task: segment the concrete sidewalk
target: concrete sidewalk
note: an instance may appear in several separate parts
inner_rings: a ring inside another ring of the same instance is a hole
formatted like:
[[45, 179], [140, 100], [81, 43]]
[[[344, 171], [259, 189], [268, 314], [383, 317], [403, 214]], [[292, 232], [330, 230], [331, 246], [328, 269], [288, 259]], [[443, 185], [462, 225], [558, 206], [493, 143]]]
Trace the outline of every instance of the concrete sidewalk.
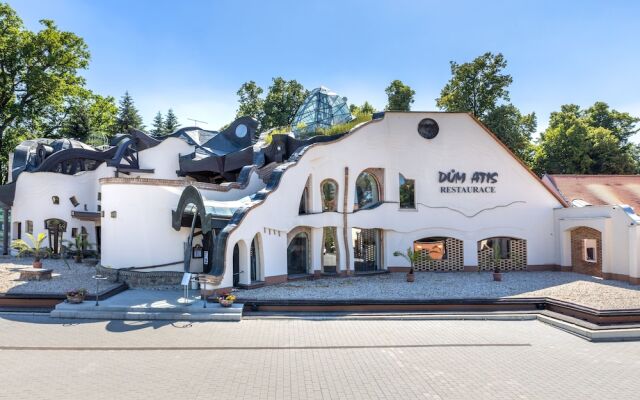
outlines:
[[193, 296], [194, 291], [190, 291], [189, 303], [185, 304], [182, 291], [136, 290], [128, 290], [102, 301], [96, 306], [94, 301], [86, 301], [80, 304], [59, 303], [50, 315], [54, 318], [127, 320], [172, 320], [177, 321], [181, 320], [196, 321], [240, 321], [242, 317], [242, 304], [234, 304], [228, 308], [223, 307], [216, 303], [205, 303], [197, 297]]

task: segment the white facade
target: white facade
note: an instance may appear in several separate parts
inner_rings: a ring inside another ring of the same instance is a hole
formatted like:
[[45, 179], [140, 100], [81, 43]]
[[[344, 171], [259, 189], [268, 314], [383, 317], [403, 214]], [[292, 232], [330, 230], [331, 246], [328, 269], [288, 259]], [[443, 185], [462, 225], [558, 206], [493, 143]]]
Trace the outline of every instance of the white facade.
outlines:
[[[362, 246], [364, 233], [354, 237], [355, 229], [377, 229], [376, 271], [408, 267], [408, 262], [392, 253], [414, 247], [414, 241], [424, 238], [452, 238], [461, 243], [460, 269], [475, 270], [481, 263], [478, 243], [491, 238], [511, 238], [519, 241], [525, 268], [550, 268], [571, 265], [571, 230], [579, 226], [591, 227], [602, 233], [602, 272], [638, 279], [640, 275], [638, 253], [640, 242], [636, 220], [620, 207], [567, 208], [562, 198], [546, 187], [476, 120], [464, 113], [387, 113], [383, 118], [361, 125], [337, 140], [312, 144], [278, 167], [269, 182], [264, 182], [257, 166], [252, 170], [247, 182], [218, 185], [195, 183], [190, 179], [178, 176], [179, 156], [192, 153], [195, 147], [178, 138], [168, 138], [156, 146], [139, 152], [140, 169], [150, 169], [154, 172], [115, 176], [115, 169], [104, 164], [94, 171], [80, 173], [73, 176], [47, 172], [21, 173], [18, 177], [12, 215], [13, 223], [21, 222], [23, 232], [27, 221], [33, 221], [34, 233], [41, 232], [45, 219], [58, 218], [68, 222], [67, 239], [72, 228], [86, 227], [91, 243], [96, 241], [96, 225], [101, 229], [101, 265], [145, 271], [183, 271], [184, 245], [190, 236], [190, 228], [172, 229], [172, 215], [186, 187], [193, 184], [206, 202], [242, 202], [229, 224], [219, 232], [216, 246], [223, 246], [223, 257], [214, 261], [225, 265], [220, 287], [251, 284], [256, 281], [279, 282], [291, 275], [289, 248], [294, 238], [306, 235], [307, 241], [300, 253], [305, 255], [303, 274], [323, 273], [323, 261], [336, 260], [335, 273], [354, 273], [363, 259], [353, 247]], [[379, 185], [379, 202], [367, 208], [356, 210], [356, 179], [367, 170]], [[401, 208], [400, 203], [400, 175], [414, 181], [414, 208]], [[336, 182], [335, 211], [323, 211], [322, 183], [328, 180]], [[418, 133], [418, 125], [425, 119], [433, 119], [439, 127], [437, 135], [429, 140]], [[336, 255], [324, 253], [324, 228], [335, 228]], [[84, 221], [71, 217], [72, 211], [89, 211], [101, 211], [99, 221]], [[305, 187], [307, 192], [306, 211], [301, 214], [299, 208]], [[202, 270], [202, 259], [193, 259], [190, 264], [195, 272]], [[59, 196], [59, 205], [52, 205], [52, 196]], [[74, 195], [79, 206], [73, 206], [69, 200]], [[201, 239], [196, 237], [193, 244], [200, 244]]]
[[[564, 207], [547, 189], [480, 125], [467, 114], [429, 113], [387, 113], [384, 119], [366, 124], [336, 142], [311, 145], [296, 164], [280, 167], [286, 169], [279, 185], [266, 199], [248, 212], [238, 227], [232, 230], [227, 243], [226, 266], [233, 264], [231, 247], [239, 241], [245, 249], [257, 233], [262, 241], [265, 277], [287, 275], [288, 233], [299, 227], [311, 227], [311, 261], [308, 273], [320, 270], [322, 228], [327, 226], [338, 227], [339, 253], [346, 256], [339, 257], [339, 271], [354, 270], [351, 228], [377, 228], [383, 231], [382, 255], [384, 268], [409, 265], [402, 257], [393, 257], [393, 252], [406, 250], [417, 239], [433, 236], [453, 237], [464, 241], [464, 265], [477, 266], [477, 241], [492, 237], [512, 237], [527, 240], [528, 265], [557, 265], [559, 254], [555, 244], [554, 210]], [[360, 173], [368, 169], [382, 170], [384, 203], [373, 209], [354, 211], [355, 181]], [[334, 179], [338, 184], [338, 212], [322, 212], [320, 184], [324, 179]], [[416, 210], [404, 210], [399, 208], [399, 174], [415, 181]], [[440, 126], [439, 134], [433, 139], [425, 139], [418, 134], [417, 125], [424, 118], [433, 118]], [[496, 193], [442, 193], [442, 186], [493, 186]], [[470, 183], [473, 172], [498, 172], [497, 184], [483, 185]], [[465, 184], [439, 183], [439, 172], [466, 172], [467, 178]], [[297, 215], [300, 196], [308, 181], [311, 214]], [[222, 286], [231, 286], [230, 276], [226, 276]], [[345, 186], [347, 190], [346, 211], [343, 201]], [[347, 237], [341, 237], [346, 219]], [[246, 272], [242, 278], [246, 283], [248, 279]], [[239, 270], [247, 271], [246, 265]]]

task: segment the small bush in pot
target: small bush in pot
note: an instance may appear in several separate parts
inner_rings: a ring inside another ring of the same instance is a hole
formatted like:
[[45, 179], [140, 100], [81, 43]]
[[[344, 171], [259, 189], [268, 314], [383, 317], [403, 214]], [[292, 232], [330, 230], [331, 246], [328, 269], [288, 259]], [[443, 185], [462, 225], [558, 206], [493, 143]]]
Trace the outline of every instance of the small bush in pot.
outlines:
[[39, 233], [36, 238], [34, 235], [27, 233], [27, 236], [31, 242], [31, 245], [22, 239], [13, 240], [11, 244], [12, 248], [18, 251], [18, 257], [21, 257], [25, 255], [34, 255], [33, 268], [42, 268], [42, 264], [41, 259], [45, 257], [50, 253], [50, 249], [47, 247], [42, 247], [43, 242], [47, 237], [45, 233]]
[[80, 233], [72, 240], [64, 240], [68, 245], [68, 247], [71, 252], [75, 252], [74, 259], [77, 263], [81, 263], [83, 259], [83, 254], [86, 250], [90, 250], [92, 248], [93, 244], [88, 241], [88, 234], [84, 233]]
[[233, 295], [226, 292], [224, 292], [219, 296], [218, 300], [219, 304], [223, 307], [230, 307], [236, 299], [236, 296]]
[[428, 253], [417, 252], [410, 248], [408, 248], [405, 253], [398, 251], [396, 251], [392, 254], [397, 257], [402, 257], [406, 259], [410, 264], [410, 269], [406, 276], [408, 282], [415, 282], [415, 270], [414, 268], [416, 263], [424, 258], [431, 259]]
[[83, 288], [77, 288], [79, 289], [74, 289], [66, 291], [67, 302], [74, 304], [78, 304], [83, 302], [85, 297], [87, 293], [87, 290]]

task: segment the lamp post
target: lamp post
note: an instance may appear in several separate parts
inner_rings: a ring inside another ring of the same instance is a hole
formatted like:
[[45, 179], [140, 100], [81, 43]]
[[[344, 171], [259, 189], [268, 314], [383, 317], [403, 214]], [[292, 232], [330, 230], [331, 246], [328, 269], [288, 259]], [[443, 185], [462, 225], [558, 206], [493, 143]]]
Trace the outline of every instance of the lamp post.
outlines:
[[100, 280], [106, 280], [107, 278], [108, 277], [98, 274], [95, 275], [91, 277], [96, 280], [96, 285], [95, 302], [95, 306], [99, 306], [99, 284]]

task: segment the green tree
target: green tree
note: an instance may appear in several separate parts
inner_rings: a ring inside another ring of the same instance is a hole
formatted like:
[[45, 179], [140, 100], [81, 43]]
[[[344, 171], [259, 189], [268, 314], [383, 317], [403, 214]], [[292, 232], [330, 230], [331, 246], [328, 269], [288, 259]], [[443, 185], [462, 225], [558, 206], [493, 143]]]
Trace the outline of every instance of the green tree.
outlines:
[[371, 104], [367, 101], [366, 101], [360, 106], [358, 106], [354, 104], [349, 105], [351, 115], [364, 114], [373, 114], [375, 111], [375, 109], [372, 104]]
[[531, 165], [534, 156], [535, 148], [531, 141], [532, 135], [536, 132], [537, 122], [535, 113], [523, 115], [516, 107], [511, 104], [505, 104], [495, 108], [487, 114], [483, 121], [488, 128], [522, 160]]
[[366, 102], [360, 107], [360, 111], [365, 114], [372, 114], [376, 111], [372, 104], [371, 105], [368, 101], [364, 101]]
[[248, 81], [243, 84], [237, 92], [239, 98], [238, 103], [240, 104], [236, 113], [236, 118], [247, 116], [251, 117], [259, 121], [263, 118], [264, 110], [264, 104], [265, 100], [261, 98], [261, 94], [265, 91], [253, 81]]
[[392, 111], [410, 111], [411, 105], [414, 101], [415, 91], [401, 81], [399, 80], [393, 80], [385, 90], [388, 98], [388, 103], [385, 110]]
[[173, 108], [169, 108], [166, 115], [164, 125], [164, 131], [166, 135], [173, 133], [180, 125], [176, 115], [174, 113], [172, 109]]
[[541, 136], [535, 159], [536, 170], [541, 173], [583, 174], [589, 170], [593, 161], [588, 155], [590, 148], [588, 137], [588, 126], [578, 118], [574, 118], [549, 127]]
[[621, 145], [620, 140], [614, 133], [604, 127], [589, 128], [588, 136], [590, 147], [588, 154], [592, 161], [593, 161], [588, 172], [591, 174], [633, 174], [637, 173], [638, 169], [637, 161], [634, 156], [634, 149], [633, 145]]
[[640, 118], [632, 117], [629, 113], [621, 112], [609, 108], [608, 104], [604, 102], [597, 102], [585, 111], [585, 117], [588, 124], [593, 127], [601, 127], [607, 129], [623, 143], [627, 143], [628, 139], [640, 130], [637, 123], [640, 122]]
[[144, 129], [144, 125], [137, 109], [134, 104], [134, 102], [128, 91], [126, 91], [119, 104], [116, 126], [118, 133], [128, 133], [130, 129]]
[[509, 102], [509, 93], [508, 88], [512, 81], [512, 77], [502, 71], [507, 67], [507, 61], [501, 53], [495, 54], [488, 52], [470, 62], [459, 64], [451, 60], [451, 78], [441, 91], [440, 97], [436, 99], [436, 103], [439, 108], [449, 112], [469, 112], [481, 121], [505, 144], [519, 157], [529, 165], [534, 161], [535, 147], [531, 140], [532, 134], [536, 132], [537, 122], [535, 113], [527, 114], [522, 114], [519, 109]]
[[160, 111], [159, 110], [153, 120], [151, 133], [155, 135], [163, 135], [165, 131], [164, 124], [164, 120]]
[[78, 96], [72, 99], [72, 103], [68, 112], [63, 118], [62, 116], [63, 121], [58, 136], [74, 138], [84, 142], [88, 140], [90, 136], [95, 134], [107, 138], [115, 134], [117, 111], [114, 98], [110, 96], [105, 97], [86, 91], [82, 96]]
[[488, 113], [494, 110], [500, 101], [509, 102], [508, 86], [513, 82], [510, 75], [501, 73], [508, 63], [500, 52], [496, 55], [488, 52], [470, 62], [461, 64], [451, 61], [450, 65], [452, 77], [442, 90], [440, 97], [435, 100], [438, 107], [448, 112], [470, 112], [477, 118], [484, 120]]
[[287, 81], [280, 77], [275, 77], [273, 80], [264, 102], [263, 109], [264, 113], [261, 122], [261, 129], [263, 130], [290, 125], [295, 115], [308, 93], [301, 84], [294, 80]]
[[0, 182], [6, 182], [8, 154], [19, 138], [27, 131], [26, 126], [39, 118], [47, 108], [62, 108], [66, 98], [84, 85], [84, 79], [77, 73], [88, 66], [90, 55], [84, 40], [71, 32], [60, 31], [52, 20], [40, 20], [43, 27], [38, 33], [27, 30], [22, 21], [9, 5], [0, 2]]
[[627, 139], [637, 131], [636, 125], [639, 120], [626, 113], [610, 110], [607, 104], [602, 102], [597, 102], [591, 107], [585, 110], [574, 104], [562, 105], [560, 111], [551, 113], [548, 130], [541, 135], [539, 148], [535, 160], [535, 169], [541, 173], [611, 174], [632, 174], [638, 172], [638, 150], [637, 146], [627, 143]]

